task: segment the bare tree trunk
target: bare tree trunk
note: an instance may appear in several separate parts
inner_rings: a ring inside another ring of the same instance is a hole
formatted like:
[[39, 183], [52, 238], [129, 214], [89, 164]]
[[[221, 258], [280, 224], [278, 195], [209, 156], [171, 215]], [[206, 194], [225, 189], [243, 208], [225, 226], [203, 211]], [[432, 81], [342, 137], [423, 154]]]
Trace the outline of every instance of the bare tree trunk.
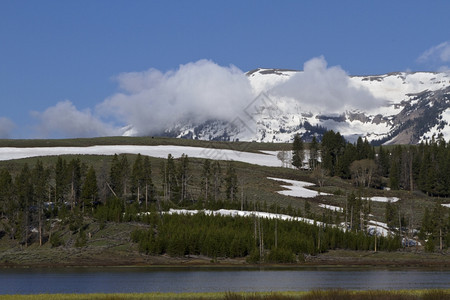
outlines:
[[146, 183], [145, 192], [145, 202], [146, 212], [148, 209], [148, 183]]
[[275, 248], [277, 248], [278, 241], [277, 232], [277, 218], [278, 220], [277, 215], [277, 207], [276, 205], [276, 209], [275, 224]]
[[400, 207], [398, 207], [398, 211], [399, 223], [399, 235], [401, 239], [402, 236], [402, 232], [401, 228], [402, 228], [401, 222]]
[[140, 195], [140, 186], [138, 182], [137, 198], [137, 203], [139, 203]]
[[350, 224], [350, 228], [352, 231], [353, 227], [353, 205], [351, 208], [351, 214], [350, 219], [351, 217]]
[[38, 224], [39, 228], [39, 246], [42, 246], [42, 203], [39, 199], [39, 206], [38, 210], [39, 208], [38, 216], [39, 220]]
[[377, 252], [377, 231], [378, 227], [376, 222], [375, 232], [374, 236], [375, 234], [375, 240], [374, 251]]

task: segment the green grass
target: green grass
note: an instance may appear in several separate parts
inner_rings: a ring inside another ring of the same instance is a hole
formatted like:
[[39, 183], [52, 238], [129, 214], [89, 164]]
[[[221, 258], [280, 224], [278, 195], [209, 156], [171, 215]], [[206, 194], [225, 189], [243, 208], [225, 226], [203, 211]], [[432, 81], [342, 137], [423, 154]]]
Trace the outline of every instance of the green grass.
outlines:
[[0, 300], [51, 300], [55, 299], [62, 300], [79, 300], [83, 299], [106, 300], [130, 300], [153, 299], [217, 299], [232, 300], [287, 299], [324, 300], [364, 300], [368, 299], [395, 300], [411, 299], [442, 300], [450, 298], [450, 290], [407, 290], [389, 291], [377, 290], [359, 291], [341, 290], [316, 290], [308, 292], [258, 292], [254, 293], [246, 292], [232, 293], [228, 292], [208, 293], [141, 293], [119, 294], [50, 294], [28, 295], [0, 295]]
[[245, 142], [230, 142], [210, 141], [186, 139], [159, 137], [125, 137], [120, 136], [116, 137], [79, 138], [75, 139], [0, 139], [0, 147], [82, 147], [98, 145], [172, 145], [213, 148], [228, 149], [240, 151], [247, 151], [251, 152], [261, 150], [291, 150], [293, 146], [289, 143], [267, 143]]

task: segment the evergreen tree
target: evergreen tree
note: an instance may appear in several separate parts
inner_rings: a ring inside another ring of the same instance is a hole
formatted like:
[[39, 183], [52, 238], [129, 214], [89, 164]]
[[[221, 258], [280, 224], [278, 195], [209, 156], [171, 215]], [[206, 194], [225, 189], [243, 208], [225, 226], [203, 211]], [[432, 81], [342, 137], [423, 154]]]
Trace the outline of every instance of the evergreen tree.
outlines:
[[143, 161], [141, 154], [139, 153], [136, 157], [136, 158], [133, 164], [131, 175], [131, 190], [132, 194], [136, 197], [137, 202], [139, 203], [141, 197], [141, 193], [143, 189], [145, 179]]
[[233, 201], [237, 199], [238, 187], [238, 183], [236, 171], [231, 162], [230, 162], [228, 166], [225, 178], [225, 182], [226, 198], [229, 200]]
[[292, 165], [296, 167], [297, 169], [301, 169], [303, 165], [304, 153], [304, 145], [302, 140], [299, 134], [297, 132], [294, 137], [292, 155]]
[[37, 220], [37, 224], [39, 236], [39, 244], [42, 245], [43, 241], [43, 217], [44, 201], [48, 198], [49, 192], [49, 182], [50, 172], [43, 167], [42, 161], [38, 160], [35, 165], [34, 169], [32, 171], [33, 196], [33, 203], [37, 211], [37, 215], [33, 218]]
[[318, 165], [319, 151], [319, 145], [317, 141], [316, 136], [313, 136], [309, 147], [310, 153], [309, 165], [310, 169], [315, 170], [317, 165]]
[[334, 169], [335, 169], [335, 175], [336, 175], [342, 178], [347, 179], [351, 178], [351, 172], [350, 167], [356, 156], [356, 151], [355, 146], [350, 143], [347, 143], [340, 158], [336, 161]]
[[390, 166], [389, 159], [389, 154], [380, 144], [378, 157], [377, 162], [377, 163], [379, 167], [380, 173], [381, 176], [386, 177], [389, 175], [389, 164]]
[[145, 209], [148, 210], [148, 203], [153, 197], [153, 191], [152, 174], [152, 170], [150, 160], [148, 156], [145, 156], [143, 163], [143, 179], [144, 189], [145, 205]]
[[9, 203], [12, 202], [13, 188], [13, 183], [12, 178], [8, 170], [3, 168], [0, 172], [0, 217], [9, 216], [11, 212], [9, 209], [10, 205]]
[[393, 156], [391, 160], [390, 170], [389, 177], [389, 182], [390, 188], [394, 190], [398, 190], [400, 187], [400, 169], [399, 160], [400, 160], [398, 156]]
[[399, 227], [399, 216], [398, 205], [395, 204], [390, 201], [387, 201], [385, 205], [385, 221], [389, 228], [394, 229], [392, 228]]
[[55, 201], [59, 202], [64, 203], [65, 196], [67, 192], [69, 184], [68, 176], [67, 163], [65, 159], [64, 159], [60, 156], [59, 155], [55, 166]]
[[120, 154], [119, 156], [115, 154], [112, 161], [110, 171], [110, 175], [111, 187], [115, 194], [123, 199], [124, 203], [128, 194], [128, 189], [130, 178], [130, 168], [128, 160], [126, 154]]
[[79, 159], [72, 159], [69, 163], [67, 168], [67, 172], [69, 180], [70, 188], [70, 201], [72, 209], [73, 209], [78, 202], [80, 196], [81, 188], [81, 163]]
[[21, 239], [21, 243], [28, 247], [29, 230], [31, 221], [30, 208], [33, 202], [33, 186], [31, 180], [31, 172], [27, 163], [25, 163], [21, 170], [19, 175], [15, 178], [15, 193], [18, 199], [18, 207], [19, 209], [16, 221], [17, 221], [16, 226], [17, 226], [15, 232], [17, 237]]
[[205, 159], [202, 167], [202, 171], [201, 190], [204, 197], [205, 202], [208, 202], [209, 199], [211, 194], [211, 178], [212, 172], [211, 167], [211, 163], [209, 159]]
[[336, 166], [337, 166], [342, 155], [344, 151], [346, 143], [344, 138], [339, 133], [335, 133], [332, 129], [323, 135], [321, 147], [322, 161], [322, 166], [328, 171], [330, 176], [335, 176], [337, 170]]
[[168, 155], [166, 162], [162, 164], [161, 168], [161, 172], [163, 177], [162, 186], [163, 184], [164, 197], [165, 201], [179, 201], [179, 185], [174, 158], [170, 153]]
[[182, 154], [179, 161], [178, 174], [178, 178], [177, 182], [179, 183], [180, 188], [179, 193], [180, 193], [179, 197], [179, 201], [182, 202], [187, 199], [188, 195], [188, 188], [189, 176], [188, 172], [189, 168], [189, 160], [187, 155], [186, 154]]
[[98, 189], [97, 178], [95, 170], [92, 165], [88, 171], [83, 184], [81, 193], [81, 197], [83, 201], [83, 212], [85, 207], [91, 207], [92, 213], [94, 208], [95, 204], [98, 199]]
[[222, 174], [221, 166], [219, 161], [214, 161], [212, 164], [213, 188], [214, 200], [216, 203], [219, 199], [221, 194], [222, 185], [223, 181]]

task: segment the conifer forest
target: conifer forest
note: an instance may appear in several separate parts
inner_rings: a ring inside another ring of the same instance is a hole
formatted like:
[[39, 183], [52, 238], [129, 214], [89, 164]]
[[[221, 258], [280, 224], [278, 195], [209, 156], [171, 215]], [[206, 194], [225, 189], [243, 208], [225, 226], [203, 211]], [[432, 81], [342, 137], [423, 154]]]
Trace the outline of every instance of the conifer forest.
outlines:
[[[288, 198], [276, 194], [276, 187], [262, 195], [270, 182], [262, 174], [269, 175], [271, 168], [259, 168], [232, 161], [192, 158], [186, 155], [176, 158], [169, 154], [166, 159], [157, 159], [142, 155], [115, 155], [111, 157], [75, 156], [61, 156], [3, 162], [0, 166], [0, 239], [6, 239], [21, 247], [49, 245], [53, 247], [84, 247], [89, 239], [88, 224], [132, 223], [138, 225], [129, 238], [142, 254], [178, 256], [203, 255], [214, 259], [219, 257], [244, 258], [250, 263], [301, 263], [307, 256], [338, 249], [373, 251], [395, 251], [405, 247], [405, 241], [415, 239], [425, 252], [444, 251], [450, 246], [450, 219], [449, 208], [442, 205], [450, 197], [450, 145], [441, 139], [417, 145], [374, 147], [360, 138], [354, 143], [347, 142], [339, 132], [327, 131], [320, 142], [314, 137], [308, 144], [295, 135], [291, 149], [280, 151], [279, 157], [282, 161], [289, 157], [288, 167], [275, 168], [290, 178], [313, 182], [317, 190], [330, 194], [327, 199], [338, 199], [342, 211], [320, 210], [314, 200], [303, 199], [275, 200]], [[267, 212], [308, 219], [312, 222], [272, 218], [228, 216], [209, 213], [220, 209]], [[402, 197], [403, 205], [393, 201], [374, 205], [368, 196], [386, 191], [410, 196]], [[387, 224], [390, 233], [382, 236], [367, 229], [370, 214], [375, 215], [377, 221]], [[70, 231], [75, 241], [70, 243], [63, 236], [63, 231]], [[175, 213], [169, 209], [196, 211], [200, 213]], [[427, 205], [412, 201], [413, 197], [425, 199]]]

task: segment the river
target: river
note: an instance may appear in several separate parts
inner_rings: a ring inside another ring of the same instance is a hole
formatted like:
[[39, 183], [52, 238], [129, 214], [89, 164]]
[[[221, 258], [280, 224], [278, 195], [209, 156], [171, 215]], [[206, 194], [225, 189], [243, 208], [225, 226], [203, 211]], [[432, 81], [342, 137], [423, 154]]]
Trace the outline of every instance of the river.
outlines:
[[177, 293], [186, 292], [263, 291], [305, 291], [315, 289], [326, 289], [335, 288], [359, 290], [366, 289], [415, 289], [450, 288], [450, 270], [410, 269], [368, 268], [308, 268], [282, 269], [206, 268], [158, 268], [136, 267], [111, 267], [97, 268], [87, 267], [83, 268], [12, 268], [0, 269], [0, 294], [72, 293], [116, 293], [173, 292]]

